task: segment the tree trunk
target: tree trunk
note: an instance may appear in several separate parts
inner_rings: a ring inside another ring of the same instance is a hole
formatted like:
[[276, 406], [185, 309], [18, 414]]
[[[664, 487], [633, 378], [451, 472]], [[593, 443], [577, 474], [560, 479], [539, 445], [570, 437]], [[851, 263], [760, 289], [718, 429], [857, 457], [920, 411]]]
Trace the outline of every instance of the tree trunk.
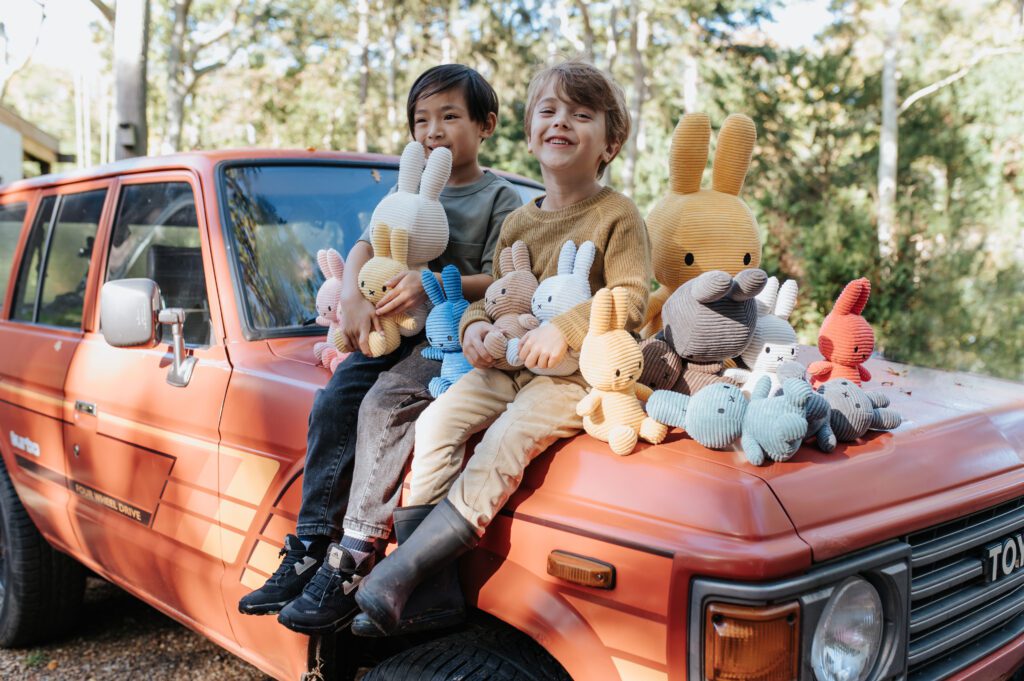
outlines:
[[690, 113], [699, 112], [700, 108], [699, 103], [699, 78], [698, 61], [689, 50], [683, 60], [683, 105], [685, 113]]
[[192, 0], [178, 0], [174, 6], [174, 20], [168, 48], [167, 86], [163, 138], [161, 149], [162, 153], [172, 153], [180, 150], [182, 137], [185, 102], [187, 91], [185, 80], [184, 50], [187, 33], [187, 22]]
[[890, 0], [884, 15], [884, 48], [883, 52], [880, 151], [877, 181], [878, 204], [877, 229], [880, 256], [884, 259], [892, 257], [895, 252], [897, 167], [898, 155], [898, 92], [897, 73], [900, 50], [900, 27], [902, 6], [905, 0]]
[[622, 179], [623, 193], [631, 197], [634, 189], [636, 164], [638, 155], [642, 121], [642, 110], [646, 92], [645, 82], [646, 68], [643, 59], [643, 53], [646, 48], [648, 27], [646, 11], [640, 8], [640, 0], [633, 0], [629, 7], [630, 36], [629, 45], [633, 79], [632, 86], [632, 99], [630, 110], [633, 126], [626, 145]]
[[398, 153], [401, 137], [401, 131], [398, 114], [397, 82], [398, 58], [398, 39], [399, 23], [398, 10], [394, 3], [386, 2], [386, 46], [385, 55], [387, 80], [386, 85], [388, 136], [390, 153]]
[[607, 65], [606, 70], [613, 75], [618, 52], [619, 35], [617, 26], [618, 12], [621, 0], [612, 0], [609, 11], [609, 19], [606, 28], [606, 43], [605, 56]]
[[584, 0], [575, 0], [575, 4], [580, 13], [583, 30], [583, 55], [589, 62], [594, 63], [595, 57], [595, 36], [590, 18], [588, 6]]
[[356, 147], [358, 152], [365, 154], [368, 150], [367, 138], [369, 74], [369, 5], [368, 0], [359, 0], [357, 5], [358, 15], [358, 43], [360, 51], [360, 78], [357, 121]]

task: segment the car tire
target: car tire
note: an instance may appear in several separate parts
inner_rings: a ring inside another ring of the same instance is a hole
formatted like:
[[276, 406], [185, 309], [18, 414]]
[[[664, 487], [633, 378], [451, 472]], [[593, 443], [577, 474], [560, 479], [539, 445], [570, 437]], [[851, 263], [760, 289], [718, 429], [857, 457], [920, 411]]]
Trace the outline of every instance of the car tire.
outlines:
[[4, 464], [0, 460], [0, 647], [23, 647], [58, 638], [67, 632], [76, 621], [84, 595], [86, 571], [79, 563], [52, 548], [38, 531], [18, 497]]
[[501, 629], [477, 628], [409, 648], [383, 661], [364, 676], [362, 681], [571, 681], [570, 677], [554, 659], [534, 641], [520, 632], [502, 627]]

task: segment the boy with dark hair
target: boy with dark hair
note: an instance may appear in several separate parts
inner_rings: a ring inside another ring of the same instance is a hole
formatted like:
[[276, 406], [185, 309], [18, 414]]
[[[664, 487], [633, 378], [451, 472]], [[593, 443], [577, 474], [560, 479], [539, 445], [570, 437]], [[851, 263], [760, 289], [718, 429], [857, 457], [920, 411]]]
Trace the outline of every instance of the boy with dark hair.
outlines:
[[[341, 332], [357, 351], [350, 354], [315, 398], [310, 417], [301, 505], [295, 535], [285, 536], [282, 564], [263, 586], [239, 600], [239, 611], [249, 614], [279, 614], [278, 620], [290, 629], [307, 633], [333, 631], [347, 624], [356, 612], [354, 589], [380, 555], [391, 529], [391, 517], [399, 498], [403, 470], [413, 444], [413, 422], [430, 401], [429, 380], [440, 374], [440, 363], [422, 357], [423, 335], [403, 339], [398, 350], [383, 357], [369, 358], [368, 333], [380, 327], [379, 317], [411, 309], [427, 301], [419, 271], [408, 271], [387, 282], [388, 294], [375, 306], [360, 295], [357, 272], [372, 255], [368, 228], [348, 255], [343, 279]], [[440, 146], [451, 149], [453, 163], [450, 178], [440, 197], [449, 223], [450, 237], [445, 253], [429, 266], [437, 274], [448, 264], [455, 264], [461, 273], [465, 298], [478, 301], [490, 283], [494, 248], [502, 221], [522, 202], [512, 184], [479, 167], [478, 155], [481, 142], [492, 135], [497, 124], [498, 98], [489, 84], [474, 69], [452, 63], [427, 70], [417, 79], [408, 96], [409, 129], [414, 139], [424, 145], [427, 155]], [[344, 532], [338, 522], [345, 511]], [[331, 542], [343, 534], [340, 544]]]

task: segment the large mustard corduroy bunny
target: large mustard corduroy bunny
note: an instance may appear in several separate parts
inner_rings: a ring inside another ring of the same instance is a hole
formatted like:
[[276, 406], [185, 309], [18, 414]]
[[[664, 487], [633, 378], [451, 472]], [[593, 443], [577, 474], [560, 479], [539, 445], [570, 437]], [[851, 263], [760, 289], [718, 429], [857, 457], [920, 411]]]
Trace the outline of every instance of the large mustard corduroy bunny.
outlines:
[[712, 188], [701, 189], [701, 181], [708, 157], [711, 129], [708, 115], [695, 113], [682, 116], [673, 135], [670, 154], [669, 192], [651, 209], [646, 221], [650, 237], [654, 274], [661, 287], [651, 295], [641, 336], [647, 339], [662, 328], [661, 309], [668, 297], [681, 285], [708, 271], [720, 270], [734, 276], [744, 269], [759, 267], [761, 260], [761, 244], [757, 222], [748, 206], [739, 196], [749, 167], [756, 136], [756, 127], [749, 117], [738, 113], [728, 116], [720, 130], [714, 158]]
[[[408, 270], [408, 233], [402, 229], [390, 229], [387, 225], [379, 224], [374, 227], [372, 234], [372, 244], [375, 255], [363, 265], [359, 272], [359, 287], [362, 294], [368, 301], [377, 304], [387, 291], [386, 282], [399, 274]], [[399, 347], [401, 335], [407, 335], [409, 329], [414, 328], [419, 322], [410, 313], [396, 313], [380, 318], [382, 331], [372, 331], [369, 335], [368, 342], [372, 357], [379, 357], [391, 353]], [[336, 344], [340, 352], [350, 352], [356, 349], [348, 347], [344, 334], [338, 334]]]
[[640, 438], [653, 444], [659, 444], [667, 435], [667, 428], [647, 415], [638, 397], [646, 398], [651, 392], [638, 382], [643, 368], [643, 358], [637, 341], [624, 329], [628, 315], [628, 290], [622, 286], [610, 290], [605, 288], [598, 291], [592, 302], [589, 329], [581, 347], [580, 368], [583, 376], [592, 387], [587, 396], [577, 404], [577, 413], [583, 417], [585, 431], [595, 438], [608, 442], [613, 452], [619, 455], [629, 455]]

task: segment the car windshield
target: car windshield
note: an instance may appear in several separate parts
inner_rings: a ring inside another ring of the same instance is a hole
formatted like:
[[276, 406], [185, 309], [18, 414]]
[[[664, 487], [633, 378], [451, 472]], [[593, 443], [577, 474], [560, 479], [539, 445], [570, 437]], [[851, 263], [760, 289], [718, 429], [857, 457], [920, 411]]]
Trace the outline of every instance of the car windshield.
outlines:
[[305, 326], [312, 333], [323, 333], [323, 329], [315, 325], [315, 295], [325, 279], [316, 262], [317, 249], [334, 248], [345, 257], [367, 225], [375, 207], [397, 181], [397, 167], [384, 165], [266, 165], [229, 166], [224, 169], [221, 198], [244, 316], [252, 336], [296, 335]]

